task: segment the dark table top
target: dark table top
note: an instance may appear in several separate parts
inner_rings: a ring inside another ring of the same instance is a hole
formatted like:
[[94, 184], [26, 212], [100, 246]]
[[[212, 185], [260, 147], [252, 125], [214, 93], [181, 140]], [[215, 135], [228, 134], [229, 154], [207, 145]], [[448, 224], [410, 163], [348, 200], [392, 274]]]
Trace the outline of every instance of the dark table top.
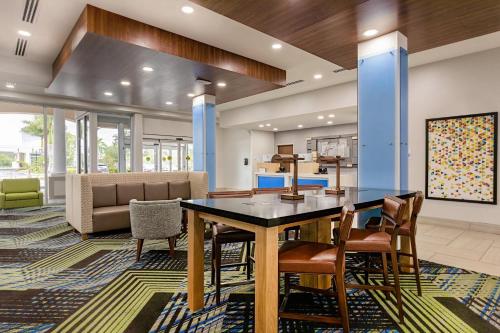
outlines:
[[279, 199], [281, 194], [257, 194], [250, 198], [227, 198], [187, 200], [181, 202], [181, 207], [262, 226], [271, 227], [340, 213], [344, 204], [349, 201], [358, 210], [382, 204], [384, 196], [391, 195], [404, 199], [413, 197], [417, 191], [405, 190], [367, 189], [350, 187], [346, 189], [346, 193], [340, 196], [332, 195], [325, 195], [324, 190], [314, 190], [298, 192], [305, 195], [305, 199], [297, 201]]

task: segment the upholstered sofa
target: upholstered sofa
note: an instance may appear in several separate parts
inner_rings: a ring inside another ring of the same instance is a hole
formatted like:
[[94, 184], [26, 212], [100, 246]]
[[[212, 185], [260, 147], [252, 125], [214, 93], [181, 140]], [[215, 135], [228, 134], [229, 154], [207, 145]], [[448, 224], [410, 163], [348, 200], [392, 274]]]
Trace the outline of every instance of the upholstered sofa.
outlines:
[[66, 174], [66, 219], [76, 230], [82, 234], [82, 238], [86, 239], [88, 234], [98, 232], [130, 228], [129, 202], [133, 199], [140, 201], [163, 200], [169, 200], [178, 198], [187, 199], [205, 198], [208, 192], [208, 178], [206, 172], [158, 172], [154, 173], [128, 173], [106, 174]]
[[26, 179], [6, 179], [0, 180], [0, 209], [15, 208], [38, 206], [43, 206], [43, 194], [40, 190], [40, 180], [36, 178], [28, 178]]

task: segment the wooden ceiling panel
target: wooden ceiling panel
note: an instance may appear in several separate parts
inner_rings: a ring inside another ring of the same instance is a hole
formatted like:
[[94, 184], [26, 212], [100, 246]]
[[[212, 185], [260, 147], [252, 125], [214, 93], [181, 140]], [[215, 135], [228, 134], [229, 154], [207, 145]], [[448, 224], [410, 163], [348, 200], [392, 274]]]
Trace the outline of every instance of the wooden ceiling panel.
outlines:
[[362, 32], [369, 29], [377, 29], [381, 35], [398, 30], [408, 37], [409, 52], [413, 53], [498, 31], [500, 30], [500, 0], [373, 0], [361, 1], [327, 0], [304, 1], [294, 0], [255, 0], [233, 1], [205, 0], [190, 0], [196, 3], [248, 26], [275, 37], [345, 68], [350, 69], [357, 67], [357, 44], [367, 38], [362, 36]]
[[[156, 108], [176, 110], [190, 109], [192, 101], [187, 93], [216, 95], [216, 103], [223, 103], [282, 87], [287, 79], [285, 71], [227, 51], [177, 35], [113, 13], [88, 5], [77, 22], [53, 65], [53, 80], [48, 89], [51, 93], [61, 94], [80, 98]], [[197, 78], [213, 82], [209, 86], [197, 83]], [[153, 67], [154, 72], [145, 72], [141, 69], [145, 66]], [[127, 87], [119, 85], [122, 80], [130, 81], [131, 85]], [[217, 87], [216, 82], [226, 82], [226, 88]], [[174, 104], [169, 107], [164, 106], [166, 101], [170, 101]], [[113, 96], [104, 96], [105, 91], [113, 92]]]

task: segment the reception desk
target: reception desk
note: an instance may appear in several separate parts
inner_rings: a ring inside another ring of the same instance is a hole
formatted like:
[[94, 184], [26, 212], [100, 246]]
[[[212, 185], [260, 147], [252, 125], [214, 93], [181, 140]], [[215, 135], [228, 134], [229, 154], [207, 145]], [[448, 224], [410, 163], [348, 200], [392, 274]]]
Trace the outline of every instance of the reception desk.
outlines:
[[[293, 183], [293, 173], [282, 173], [260, 172], [256, 172], [254, 175], [254, 187], [261, 188], [269, 188], [290, 187]], [[321, 185], [324, 187], [332, 187], [336, 186], [335, 172], [332, 172], [327, 174], [299, 173], [298, 180], [298, 185]], [[342, 168], [341, 173], [341, 186], [357, 186], [357, 168]], [[332, 171], [336, 170], [333, 167]]]

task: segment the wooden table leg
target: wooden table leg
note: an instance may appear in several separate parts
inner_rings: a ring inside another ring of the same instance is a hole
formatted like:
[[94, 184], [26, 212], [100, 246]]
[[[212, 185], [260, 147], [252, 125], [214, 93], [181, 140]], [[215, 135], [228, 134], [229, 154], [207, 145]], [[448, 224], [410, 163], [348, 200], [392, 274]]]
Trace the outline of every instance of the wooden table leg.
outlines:
[[188, 272], [188, 307], [193, 312], [203, 308], [204, 304], [204, 223], [199, 217], [198, 212], [189, 209], [188, 214]]
[[[331, 243], [332, 228], [331, 217], [321, 218], [315, 223], [311, 223], [307, 224], [301, 226], [300, 239], [302, 240], [325, 243]], [[320, 275], [302, 274], [300, 277], [300, 283], [301, 285], [314, 288], [327, 289], [331, 287], [331, 275]]]
[[279, 296], [278, 279], [279, 275], [278, 268], [278, 228], [274, 227], [270, 228], [258, 227], [255, 233], [255, 307], [254, 325], [256, 333], [273, 333], [278, 332], [278, 308]]
[[[411, 254], [412, 253], [410, 241], [410, 237], [399, 237], [400, 243], [400, 247], [401, 251], [407, 253]], [[409, 221], [411, 217], [412, 208], [413, 202], [413, 197], [405, 200], [407, 204], [405, 209], [404, 220]], [[400, 260], [401, 264], [408, 265], [413, 265], [413, 258], [406, 256], [400, 256]], [[407, 267], [402, 267], [400, 272], [408, 273], [412, 273], [414, 268]]]

